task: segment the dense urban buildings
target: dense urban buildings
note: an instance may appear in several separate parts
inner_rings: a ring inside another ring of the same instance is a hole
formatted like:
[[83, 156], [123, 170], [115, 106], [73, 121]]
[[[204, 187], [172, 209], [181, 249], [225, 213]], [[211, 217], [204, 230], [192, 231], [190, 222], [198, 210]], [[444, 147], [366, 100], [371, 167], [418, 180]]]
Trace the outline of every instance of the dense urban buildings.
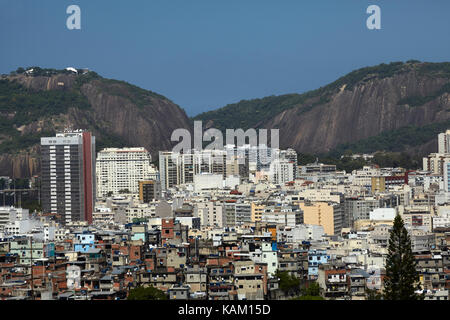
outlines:
[[[42, 212], [7, 206], [0, 208], [0, 299], [83, 300], [126, 299], [132, 288], [154, 286], [170, 299], [211, 300], [292, 299], [302, 294], [301, 288], [318, 285], [318, 294], [324, 299], [365, 300], [383, 293], [390, 230], [397, 215], [401, 216], [411, 239], [411, 246], [420, 276], [421, 291], [427, 300], [448, 300], [450, 285], [450, 260], [448, 248], [450, 241], [450, 225], [449, 162], [438, 163], [438, 171], [425, 160], [423, 170], [369, 166], [350, 172], [340, 171], [334, 166], [316, 162], [298, 166], [297, 154], [292, 150], [270, 150], [275, 156], [270, 162], [259, 161], [247, 148], [240, 149], [249, 159], [240, 162], [237, 152], [230, 157], [222, 150], [196, 152], [183, 154], [165, 151], [159, 153], [159, 170], [151, 164], [151, 157], [144, 148], [103, 149], [93, 158], [95, 137], [84, 131], [73, 131], [42, 139]], [[85, 202], [88, 191], [94, 204], [91, 217]], [[287, 290], [288, 277], [294, 277], [298, 282]], [[98, 197], [94, 199], [96, 181], [98, 181]], [[446, 148], [441, 154], [448, 156]]]

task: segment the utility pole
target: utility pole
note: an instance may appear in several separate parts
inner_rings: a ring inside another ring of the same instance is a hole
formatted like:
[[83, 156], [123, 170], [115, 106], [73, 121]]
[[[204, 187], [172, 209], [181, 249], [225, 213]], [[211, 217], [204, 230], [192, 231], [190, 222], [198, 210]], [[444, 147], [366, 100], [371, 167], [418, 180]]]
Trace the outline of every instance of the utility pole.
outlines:
[[209, 270], [210, 271], [207, 265], [206, 266], [207, 275], [206, 280], [206, 300], [209, 300], [209, 278], [210, 274]]
[[14, 193], [13, 191], [14, 197], [14, 208], [16, 205], [16, 190], [15, 192], [16, 186], [16, 181], [17, 180], [13, 179]]
[[32, 245], [33, 239], [31, 235], [30, 237], [30, 260], [31, 278], [31, 297], [33, 301], [34, 299], [34, 285], [33, 268], [33, 249]]

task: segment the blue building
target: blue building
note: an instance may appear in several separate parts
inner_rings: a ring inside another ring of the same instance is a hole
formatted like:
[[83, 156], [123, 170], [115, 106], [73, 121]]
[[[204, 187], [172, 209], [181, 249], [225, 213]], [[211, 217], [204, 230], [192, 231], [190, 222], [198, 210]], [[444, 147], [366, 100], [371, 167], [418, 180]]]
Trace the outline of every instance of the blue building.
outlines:
[[324, 264], [326, 264], [330, 258], [331, 257], [327, 254], [326, 250], [320, 250], [315, 249], [308, 251], [308, 275], [309, 279], [317, 279], [318, 275], [318, 273], [319, 265]]
[[77, 252], [85, 253], [95, 248], [95, 235], [91, 233], [81, 233], [79, 234], [75, 234], [74, 247], [74, 251]]

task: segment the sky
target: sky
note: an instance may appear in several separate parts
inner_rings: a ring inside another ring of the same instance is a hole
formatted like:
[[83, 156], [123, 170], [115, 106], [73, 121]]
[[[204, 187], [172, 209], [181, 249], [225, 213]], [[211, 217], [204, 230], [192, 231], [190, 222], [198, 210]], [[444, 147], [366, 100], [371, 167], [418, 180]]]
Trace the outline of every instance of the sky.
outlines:
[[[90, 69], [107, 78], [123, 80], [166, 96], [185, 110], [189, 116], [247, 99], [290, 93], [301, 93], [325, 85], [358, 68], [385, 63], [413, 59], [432, 62], [450, 61], [450, 0], [204, 0], [139, 0], [117, 1], [91, 0], [0, 0], [0, 74], [6, 74], [20, 67], [36, 66], [60, 69], [71, 66]], [[381, 30], [369, 30], [366, 25], [367, 9], [371, 5], [378, 5], [381, 10]], [[78, 5], [81, 10], [81, 30], [69, 30], [65, 24], [69, 16], [66, 11], [70, 5]]]

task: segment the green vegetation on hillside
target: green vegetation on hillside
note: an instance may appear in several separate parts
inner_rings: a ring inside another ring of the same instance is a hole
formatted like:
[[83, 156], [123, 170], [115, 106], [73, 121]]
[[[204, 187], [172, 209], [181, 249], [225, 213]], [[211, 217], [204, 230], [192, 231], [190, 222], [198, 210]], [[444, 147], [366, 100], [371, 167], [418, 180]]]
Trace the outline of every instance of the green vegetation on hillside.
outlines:
[[420, 96], [414, 96], [399, 100], [396, 105], [406, 105], [406, 104], [413, 107], [417, 106], [421, 106], [435, 99], [445, 93], [450, 93], [450, 83], [447, 83], [440, 89], [434, 93], [430, 95], [424, 97]]
[[50, 117], [54, 115], [63, 114], [67, 112], [69, 108], [89, 109], [90, 105], [86, 98], [78, 91], [74, 90], [62, 90], [36, 91], [26, 88], [18, 82], [0, 79], [0, 134], [10, 138], [0, 144], [0, 153], [11, 153], [17, 150], [22, 150], [39, 142], [40, 137], [46, 134], [53, 134], [53, 132], [43, 132], [38, 135], [27, 134], [22, 136], [18, 128], [28, 124], [41, 118]]
[[47, 136], [54, 136], [56, 132], [52, 131], [44, 131], [37, 134], [27, 134], [22, 136], [18, 134], [14, 134], [10, 139], [5, 141], [0, 144], [0, 154], [5, 153], [9, 153], [11, 154], [17, 152], [17, 151], [26, 149], [32, 146], [40, 143], [40, 138]]
[[2, 127], [4, 127], [6, 120], [10, 126], [20, 126], [28, 124], [42, 117], [50, 116], [67, 112], [68, 108], [75, 107], [85, 109], [89, 108], [90, 104], [87, 100], [81, 93], [74, 90], [62, 90], [36, 91], [26, 88], [18, 82], [0, 79], [0, 113], [5, 114], [11, 114], [11, 117], [2, 117]]
[[[405, 63], [401, 62], [396, 62], [358, 69], [321, 88], [301, 94], [289, 94], [277, 96], [271, 96], [260, 99], [247, 100], [243, 100], [237, 103], [231, 104], [216, 110], [202, 113], [192, 118], [193, 120], [214, 121], [213, 127], [223, 131], [227, 128], [240, 128], [245, 129], [252, 128], [256, 128], [265, 121], [286, 110], [299, 107], [298, 113], [306, 112], [318, 105], [326, 104], [334, 93], [345, 86], [345, 90], [352, 90], [358, 83], [362, 83], [376, 78], [381, 79], [405, 72], [416, 66], [420, 62], [411, 60]], [[429, 67], [431, 72], [437, 68], [433, 65], [427, 66], [423, 69], [425, 73]]]
[[[0, 153], [14, 153], [28, 148], [39, 143], [42, 136], [52, 136], [56, 132], [48, 131], [37, 134], [22, 134], [18, 128], [41, 119], [48, 119], [54, 116], [67, 113], [70, 108], [75, 108], [85, 110], [91, 108], [89, 101], [82, 93], [81, 89], [83, 85], [95, 81], [95, 85], [106, 94], [122, 97], [129, 100], [138, 107], [142, 108], [153, 103], [152, 98], [170, 100], [156, 93], [138, 87], [123, 81], [104, 78], [92, 71], [87, 72], [83, 71], [77, 74], [74, 83], [70, 89], [45, 90], [35, 90], [29, 89], [17, 81], [9, 79], [5, 75], [0, 80]], [[97, 133], [97, 151], [106, 147], [123, 147], [127, 145], [126, 141], [117, 135], [106, 133], [95, 122], [92, 129]], [[11, 73], [12, 76], [21, 75], [28, 77], [49, 77], [62, 74], [75, 74], [68, 70], [46, 69], [38, 67], [25, 68], [21, 67]], [[26, 70], [33, 69], [33, 72], [25, 75]]]
[[353, 153], [372, 153], [378, 151], [400, 152], [405, 151], [410, 147], [419, 146], [432, 140], [441, 132], [447, 130], [450, 126], [450, 120], [442, 122], [434, 123], [420, 127], [416, 126], [406, 126], [395, 130], [384, 132], [376, 136], [361, 140], [357, 142], [348, 144], [341, 144], [328, 154], [334, 157], [342, 155], [350, 150]]
[[151, 97], [155, 98], [170, 101], [170, 100], [163, 96], [151, 91], [143, 89], [137, 86], [131, 84], [127, 82], [118, 80], [101, 78], [101, 82], [102, 86], [101, 87], [105, 92], [111, 95], [119, 96], [129, 100], [139, 108], [143, 108], [144, 106], [152, 104]]
[[422, 75], [426, 75], [438, 77], [450, 78], [450, 62], [436, 63], [431, 63], [425, 62], [419, 65], [418, 72]]
[[352, 158], [348, 152], [346, 155], [330, 155], [328, 154], [316, 156], [309, 154], [298, 154], [299, 165], [304, 165], [313, 163], [317, 158], [319, 162], [326, 164], [335, 164], [338, 171], [344, 170], [347, 172], [351, 172], [354, 170], [360, 169], [364, 166], [371, 165], [377, 165], [381, 167], [399, 167], [412, 170], [417, 169], [421, 167], [421, 157], [417, 155], [412, 156], [404, 152], [376, 152], [372, 159], [365, 160], [362, 158]]
[[[406, 153], [410, 148], [422, 145], [436, 138], [439, 133], [447, 130], [450, 126], [450, 120], [445, 122], [431, 124], [420, 127], [414, 126], [407, 126], [399, 129], [381, 133], [381, 134], [349, 144], [342, 144], [333, 150], [325, 154], [316, 155], [306, 154], [299, 154], [299, 164], [303, 165], [314, 162], [318, 158], [319, 162], [327, 164], [335, 164], [338, 170], [344, 170], [348, 172], [361, 168], [366, 165], [377, 165], [381, 167], [400, 167], [408, 169], [417, 169], [421, 167], [421, 155]], [[356, 154], [374, 154], [374, 158], [366, 161], [362, 158], [352, 158], [351, 155]]]

